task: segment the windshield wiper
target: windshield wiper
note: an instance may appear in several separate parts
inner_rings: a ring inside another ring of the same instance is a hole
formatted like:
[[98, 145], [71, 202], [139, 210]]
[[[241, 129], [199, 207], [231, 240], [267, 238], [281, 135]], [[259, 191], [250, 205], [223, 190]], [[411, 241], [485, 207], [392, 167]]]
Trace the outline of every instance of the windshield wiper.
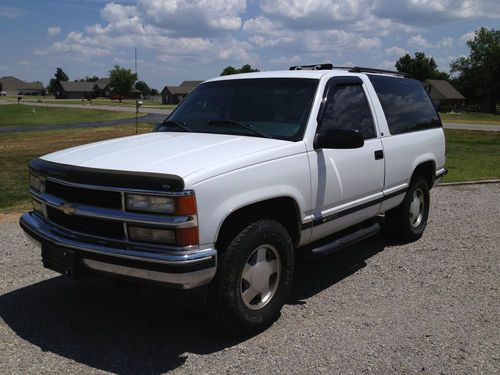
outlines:
[[168, 120], [168, 119], [161, 123], [160, 128], [163, 127], [165, 127], [169, 125], [173, 125], [183, 129], [184, 130], [189, 132], [193, 132], [193, 130], [187, 126], [186, 127], [185, 123], [173, 120]]
[[208, 123], [210, 125], [233, 125], [241, 127], [248, 130], [253, 133], [266, 138], [272, 138], [271, 136], [255, 129], [250, 125], [243, 122], [233, 120], [229, 119], [222, 119], [218, 120], [209, 120]]

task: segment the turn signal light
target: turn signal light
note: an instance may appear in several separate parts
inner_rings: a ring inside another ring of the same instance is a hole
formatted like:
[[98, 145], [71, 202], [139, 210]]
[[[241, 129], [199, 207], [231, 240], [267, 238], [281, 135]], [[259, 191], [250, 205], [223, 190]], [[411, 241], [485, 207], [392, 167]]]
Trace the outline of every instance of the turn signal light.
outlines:
[[189, 196], [184, 196], [176, 197], [175, 202], [175, 214], [178, 216], [192, 215], [196, 214], [196, 203], [194, 194]]
[[176, 233], [177, 245], [182, 247], [187, 246], [193, 245], [197, 245], [199, 241], [198, 234], [198, 227], [190, 227], [186, 228], [180, 228], [176, 230]]

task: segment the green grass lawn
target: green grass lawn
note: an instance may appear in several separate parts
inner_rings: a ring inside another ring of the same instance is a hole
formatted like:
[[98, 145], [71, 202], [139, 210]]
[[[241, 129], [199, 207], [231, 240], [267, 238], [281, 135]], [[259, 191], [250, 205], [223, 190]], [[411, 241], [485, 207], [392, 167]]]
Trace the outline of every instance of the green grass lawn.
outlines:
[[[128, 125], [90, 129], [76, 129], [38, 132], [18, 133], [0, 135], [0, 180], [0, 212], [15, 212], [27, 209], [30, 205], [28, 194], [28, 162], [34, 158], [58, 150], [73, 146], [106, 139], [135, 134], [135, 125]], [[447, 159], [446, 166], [449, 170], [449, 174], [445, 177], [444, 182], [500, 178], [500, 132], [452, 130], [445, 130], [447, 142]], [[141, 123], [139, 127], [139, 133], [149, 132], [154, 125], [150, 123]]]
[[[0, 212], [14, 212], [26, 210], [30, 205], [28, 193], [28, 164], [31, 159], [58, 150], [78, 145], [107, 139], [135, 134], [135, 124], [126, 124], [128, 125], [88, 129], [75, 129], [51, 131], [4, 134], [0, 135], [0, 177]], [[154, 125], [150, 123], [139, 123], [139, 133], [149, 132]]]
[[127, 112], [118, 112], [101, 110], [89, 109], [59, 108], [52, 107], [34, 106], [11, 104], [0, 105], [0, 127], [32, 126], [36, 125], [57, 124], [69, 124], [82, 122], [105, 121], [135, 117], [135, 113]]
[[[33, 102], [37, 102], [40, 100], [42, 103], [68, 105], [72, 104], [85, 105], [89, 105], [88, 100], [74, 99], [56, 99], [52, 96], [41, 97], [37, 96], [23, 96], [22, 102], [26, 103]], [[113, 101], [110, 99], [99, 98], [95, 99], [92, 99], [92, 104], [97, 106], [101, 105], [125, 107], [130, 107], [135, 108], [135, 99], [124, 99], [121, 104], [119, 101]], [[154, 100], [142, 99], [143, 104], [142, 107], [145, 108], [174, 109], [177, 105], [165, 105], [158, 101]], [[1, 100], [17, 103], [17, 97], [7, 96], [9, 97], [0, 97]]]
[[454, 123], [477, 124], [483, 124], [500, 125], [500, 115], [494, 114], [482, 113], [470, 112], [465, 113], [456, 114], [446, 113], [441, 113], [439, 114], [441, 118], [442, 122]]
[[500, 178], [500, 132], [486, 131], [477, 131], [455, 130], [445, 130], [447, 147], [446, 154], [446, 166], [449, 170], [448, 175], [444, 177], [444, 182], [466, 181], [473, 180], [496, 179]]

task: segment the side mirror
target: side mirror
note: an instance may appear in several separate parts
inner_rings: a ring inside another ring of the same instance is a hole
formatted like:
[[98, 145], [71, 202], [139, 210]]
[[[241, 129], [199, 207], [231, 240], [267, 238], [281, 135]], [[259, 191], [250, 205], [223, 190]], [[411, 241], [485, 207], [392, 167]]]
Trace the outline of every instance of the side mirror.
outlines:
[[364, 139], [362, 134], [358, 131], [342, 129], [328, 129], [323, 132], [316, 135], [314, 142], [314, 149], [320, 149], [324, 148], [327, 149], [351, 149], [363, 147], [364, 143]]

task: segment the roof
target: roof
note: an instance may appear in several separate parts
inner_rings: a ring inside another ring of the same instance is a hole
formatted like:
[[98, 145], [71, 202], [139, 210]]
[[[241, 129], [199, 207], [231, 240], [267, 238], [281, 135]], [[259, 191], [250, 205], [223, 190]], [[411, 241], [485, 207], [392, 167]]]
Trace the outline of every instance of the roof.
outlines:
[[15, 77], [11, 76], [6, 76], [1, 78], [0, 79], [0, 83], [1, 81], [4, 90], [14, 90], [18, 89], [31, 90], [43, 90], [43, 84], [39, 82], [29, 82], [23, 81]]
[[110, 83], [110, 78], [101, 78], [94, 82], [93, 82], [95, 86], [96, 84], [98, 88], [102, 90], [103, 89]]
[[195, 87], [205, 81], [202, 80], [200, 81], [183, 81], [180, 85], [180, 87], [190, 86], [191, 87]]
[[77, 82], [69, 81], [60, 81], [61, 86], [65, 92], [93, 92], [94, 90], [95, 82], [83, 82], [75, 81]]
[[344, 75], [359, 76], [359, 73], [351, 73], [347, 71], [343, 70], [333, 69], [335, 70], [290, 70], [278, 71], [256, 72], [238, 74], [222, 76], [211, 79], [207, 81], [231, 80], [236, 79], [244, 79], [267, 78], [298, 78], [321, 79], [322, 77], [327, 75], [332, 76], [341, 74]]
[[188, 94], [196, 87], [190, 86], [172, 86], [166, 85], [162, 91], [162, 94], [167, 88], [172, 95], [183, 94]]
[[437, 80], [429, 79], [424, 82], [427, 83], [441, 94], [446, 99], [464, 99], [466, 98], [447, 81], [445, 80]]

